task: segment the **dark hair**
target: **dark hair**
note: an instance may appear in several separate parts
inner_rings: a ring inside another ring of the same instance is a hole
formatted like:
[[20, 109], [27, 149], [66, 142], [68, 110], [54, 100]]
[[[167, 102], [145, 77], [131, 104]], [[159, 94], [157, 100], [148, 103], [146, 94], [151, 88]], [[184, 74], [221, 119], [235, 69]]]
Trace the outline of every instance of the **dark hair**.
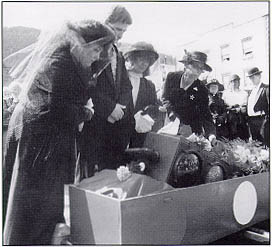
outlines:
[[125, 7], [117, 5], [111, 11], [109, 15], [105, 21], [106, 24], [109, 23], [113, 24], [118, 22], [123, 23], [130, 25], [132, 24], [132, 20], [131, 16], [128, 11], [127, 11]]
[[152, 60], [151, 55], [153, 55], [146, 51], [139, 51], [141, 50], [137, 51], [131, 52], [126, 56], [126, 59], [130, 59], [130, 60], [134, 61], [139, 57], [143, 57], [149, 59], [151, 63], [151, 58]]
[[112, 37], [113, 40], [115, 36], [112, 30], [105, 25], [104, 25], [97, 21], [91, 20], [84, 20], [74, 23], [69, 23], [69, 27], [70, 29], [75, 31], [76, 32], [84, 39], [86, 43], [108, 36]]

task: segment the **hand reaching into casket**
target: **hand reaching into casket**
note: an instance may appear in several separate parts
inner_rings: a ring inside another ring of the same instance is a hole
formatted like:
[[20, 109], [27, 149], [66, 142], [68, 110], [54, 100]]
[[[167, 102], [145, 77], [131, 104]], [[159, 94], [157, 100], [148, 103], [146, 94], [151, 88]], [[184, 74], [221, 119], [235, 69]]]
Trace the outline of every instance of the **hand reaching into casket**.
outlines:
[[154, 121], [148, 114], [142, 115], [142, 112], [144, 111], [139, 111], [134, 115], [135, 121], [135, 128], [136, 132], [141, 133], [146, 133], [151, 131], [153, 124], [154, 126]]

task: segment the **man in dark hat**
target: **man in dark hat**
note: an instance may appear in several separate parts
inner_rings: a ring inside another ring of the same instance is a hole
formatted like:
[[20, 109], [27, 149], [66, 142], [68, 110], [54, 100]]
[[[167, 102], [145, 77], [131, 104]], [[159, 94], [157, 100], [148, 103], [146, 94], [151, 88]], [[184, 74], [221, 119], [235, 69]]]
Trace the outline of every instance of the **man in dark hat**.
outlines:
[[183, 125], [189, 125], [194, 133], [199, 134], [204, 134], [209, 139], [212, 144], [215, 144], [216, 139], [215, 135], [216, 131], [209, 107], [208, 91], [206, 87], [198, 78], [205, 71], [212, 72], [212, 68], [206, 64], [207, 58], [207, 54], [197, 51], [189, 52], [185, 51], [185, 55], [181, 61], [185, 67], [185, 71], [174, 72], [170, 72], [167, 76], [162, 97], [165, 103], [170, 119], [174, 116], [178, 117], [180, 120], [180, 128], [181, 130]]
[[132, 20], [131, 16], [124, 6], [115, 6], [110, 13], [105, 22], [115, 33], [116, 37], [116, 43], [112, 49], [112, 57], [111, 62], [101, 74], [97, 77], [97, 84], [94, 95], [92, 99], [94, 106], [94, 115], [91, 121], [85, 124], [83, 129], [81, 141], [81, 166], [89, 167], [88, 174], [83, 175], [84, 178], [92, 175], [94, 166], [98, 164], [98, 169], [111, 168], [115, 169], [119, 166], [122, 159], [122, 155], [129, 142], [131, 126], [133, 122], [133, 112], [132, 87], [126, 71], [124, 58], [117, 48], [117, 43], [122, 37], [128, 26], [132, 24]]
[[261, 82], [261, 75], [262, 71], [260, 71], [256, 66], [248, 71], [248, 76], [253, 84], [253, 88], [249, 95], [247, 107], [247, 112], [249, 117], [248, 121], [251, 134], [253, 140], [257, 140], [268, 146], [269, 146], [269, 86]]
[[224, 90], [224, 86], [222, 84], [221, 85], [217, 79], [212, 79], [207, 83], [206, 87], [208, 88], [209, 92], [209, 105], [210, 109], [216, 129], [216, 133], [217, 137], [223, 137], [227, 138], [228, 136], [228, 132], [226, 124], [226, 106], [223, 99], [221, 98], [220, 93]]

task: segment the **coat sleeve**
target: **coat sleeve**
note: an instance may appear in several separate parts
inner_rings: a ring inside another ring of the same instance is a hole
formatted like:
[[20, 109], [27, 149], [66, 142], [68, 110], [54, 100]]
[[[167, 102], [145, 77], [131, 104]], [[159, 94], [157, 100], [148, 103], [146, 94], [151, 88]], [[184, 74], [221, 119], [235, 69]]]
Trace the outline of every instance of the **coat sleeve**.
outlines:
[[144, 85], [141, 89], [141, 85], [138, 95], [137, 102], [134, 112], [139, 112], [137, 111], [142, 110], [144, 111], [144, 113], [148, 114], [153, 118], [157, 118], [159, 112], [158, 108], [159, 104], [157, 97], [155, 86], [152, 81], [148, 80], [147, 81], [144, 77], [143, 81]]
[[49, 109], [52, 115], [54, 121], [61, 124], [76, 125], [83, 121], [87, 119], [87, 118], [90, 113], [89, 109], [85, 108], [81, 101], [77, 100], [72, 89], [73, 88], [77, 87], [76, 83], [79, 83], [79, 78], [75, 72], [75, 69], [73, 69], [73, 62], [66, 56], [59, 56], [52, 58], [47, 70], [46, 76], [51, 83], [52, 86], [50, 94], [50, 98]]
[[94, 111], [96, 115], [105, 120], [107, 120], [108, 116], [111, 114], [115, 107], [117, 102], [114, 99], [112, 89], [108, 82], [106, 75], [106, 74], [105, 70], [100, 76], [97, 83], [96, 87], [91, 96], [94, 106]]
[[170, 99], [170, 95], [172, 90], [171, 86], [171, 82], [173, 78], [173, 73], [169, 73], [167, 76], [163, 89], [162, 96], [163, 101], [169, 101]]

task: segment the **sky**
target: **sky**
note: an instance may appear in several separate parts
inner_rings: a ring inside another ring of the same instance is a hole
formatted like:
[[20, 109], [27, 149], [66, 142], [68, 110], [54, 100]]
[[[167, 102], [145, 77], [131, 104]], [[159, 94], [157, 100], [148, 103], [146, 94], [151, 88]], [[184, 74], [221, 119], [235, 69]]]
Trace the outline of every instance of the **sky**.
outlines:
[[193, 40], [199, 35], [224, 25], [231, 23], [237, 25], [262, 16], [269, 13], [268, 2], [170, 2], [50, 2], [46, 1], [44, 2], [2, 2], [2, 8], [3, 17], [2, 21], [3, 27], [21, 26], [34, 27], [40, 29], [50, 29], [65, 20], [77, 20], [90, 18], [100, 21], [104, 21], [112, 6], [119, 4], [125, 6], [130, 13], [133, 19], [133, 23], [124, 35], [121, 41], [131, 43], [139, 41], [144, 41], [152, 43], [157, 51], [175, 56], [178, 45], [179, 46]]

